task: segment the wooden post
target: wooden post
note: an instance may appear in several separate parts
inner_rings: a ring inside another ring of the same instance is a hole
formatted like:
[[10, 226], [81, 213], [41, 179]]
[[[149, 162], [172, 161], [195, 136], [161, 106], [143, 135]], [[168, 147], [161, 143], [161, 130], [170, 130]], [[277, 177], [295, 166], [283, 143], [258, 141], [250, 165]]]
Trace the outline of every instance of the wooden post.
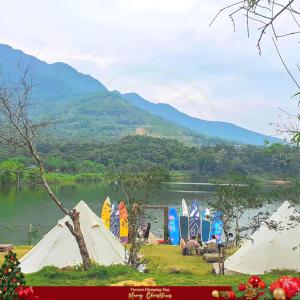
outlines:
[[164, 224], [163, 228], [164, 232], [164, 243], [168, 243], [169, 234], [168, 231], [168, 215], [169, 211], [168, 206], [160, 205], [143, 205], [143, 208], [146, 209], [158, 209], [163, 210], [164, 218]]
[[20, 173], [21, 172], [17, 171], [17, 200], [19, 200], [20, 185]]
[[28, 237], [28, 245], [32, 245], [32, 224], [31, 222], [29, 226]]
[[165, 206], [164, 209], [164, 243], [168, 243], [169, 234], [168, 233], [168, 207]]

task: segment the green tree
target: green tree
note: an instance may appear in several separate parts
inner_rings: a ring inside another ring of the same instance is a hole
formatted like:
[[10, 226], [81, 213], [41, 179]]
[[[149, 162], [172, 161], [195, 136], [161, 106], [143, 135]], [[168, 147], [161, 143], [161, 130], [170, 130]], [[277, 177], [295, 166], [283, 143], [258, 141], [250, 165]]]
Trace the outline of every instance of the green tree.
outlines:
[[125, 202], [128, 209], [129, 239], [130, 244], [131, 243], [128, 260], [128, 264], [132, 266], [137, 267], [139, 264], [138, 254], [140, 249], [144, 242], [144, 240], [140, 238], [138, 234], [140, 227], [141, 218], [144, 213], [144, 205], [148, 203], [156, 192], [162, 188], [162, 183], [169, 180], [170, 177], [168, 172], [164, 169], [157, 167], [146, 167], [142, 170], [139, 170], [132, 166], [127, 166], [120, 169], [116, 170], [110, 178], [110, 182], [116, 185], [117, 189], [121, 191], [125, 198]]
[[19, 181], [23, 171], [24, 171], [24, 164], [17, 158], [11, 158], [0, 163], [0, 184], [15, 183]]
[[[226, 238], [225, 245], [228, 245], [228, 235], [233, 228], [234, 231], [236, 244], [238, 244], [240, 237], [240, 225], [239, 223], [241, 218], [248, 210], [253, 209], [261, 208], [266, 201], [266, 200], [262, 195], [262, 191], [260, 185], [252, 177], [242, 176], [238, 174], [230, 174], [228, 177], [223, 179], [221, 185], [219, 185], [217, 192], [217, 199], [212, 203], [212, 207], [214, 210], [223, 212], [224, 232]], [[224, 273], [224, 261], [226, 257], [226, 247], [224, 247], [222, 253], [220, 264], [222, 265], [220, 269], [223, 275]]]
[[102, 173], [105, 171], [105, 167], [100, 163], [89, 160], [84, 160], [80, 163], [79, 168], [79, 172], [82, 173]]
[[289, 201], [295, 205], [299, 205], [300, 203], [300, 179], [297, 177], [293, 177], [292, 179], [288, 180], [282, 185], [275, 190], [274, 189], [273, 196], [274, 198], [279, 200], [280, 199], [285, 199]]
[[52, 157], [47, 158], [46, 167], [48, 171], [53, 172], [53, 171], [58, 172], [65, 172], [68, 168], [68, 162], [59, 157], [55, 156], [50, 156]]

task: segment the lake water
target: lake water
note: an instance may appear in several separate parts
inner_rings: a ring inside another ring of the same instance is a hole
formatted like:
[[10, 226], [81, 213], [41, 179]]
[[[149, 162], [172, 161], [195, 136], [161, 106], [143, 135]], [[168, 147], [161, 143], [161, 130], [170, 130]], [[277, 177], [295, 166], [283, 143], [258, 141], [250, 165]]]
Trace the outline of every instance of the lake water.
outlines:
[[[0, 243], [28, 244], [28, 232], [31, 223], [32, 225], [32, 230], [37, 235], [31, 239], [34, 244], [46, 233], [57, 224], [58, 219], [64, 216], [41, 187], [25, 185], [18, 189], [12, 186], [8, 187], [0, 187]], [[109, 186], [101, 184], [86, 184], [84, 185], [74, 185], [54, 186], [53, 189], [67, 208], [72, 208], [81, 200], [85, 201], [95, 213], [99, 215], [101, 210], [104, 199], [108, 196], [114, 201], [121, 201], [122, 195]], [[189, 207], [193, 199], [197, 199], [200, 207], [205, 208], [209, 202], [214, 200], [216, 187], [214, 185], [199, 183], [178, 183], [174, 184], [166, 184], [163, 190], [153, 196], [149, 204], [157, 204], [177, 207], [181, 205], [181, 199], [184, 198]], [[163, 237], [163, 211], [151, 209], [147, 210], [148, 219], [151, 223], [151, 231], [158, 237]]]

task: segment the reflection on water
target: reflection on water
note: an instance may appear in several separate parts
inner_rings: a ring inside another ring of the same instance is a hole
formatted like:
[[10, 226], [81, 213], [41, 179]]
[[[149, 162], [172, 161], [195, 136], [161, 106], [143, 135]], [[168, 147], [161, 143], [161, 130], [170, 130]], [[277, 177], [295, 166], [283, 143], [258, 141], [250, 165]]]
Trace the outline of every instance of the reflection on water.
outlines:
[[210, 194], [213, 192], [207, 191], [197, 191], [181, 190], [169, 190], [170, 192], [183, 193], [187, 193], [202, 194]]
[[[35, 186], [21, 186], [19, 190], [15, 187], [0, 187], [0, 243], [28, 244], [28, 230], [31, 223], [33, 226], [33, 231], [37, 230], [36, 236], [32, 241], [36, 242], [46, 233], [52, 228], [63, 215], [46, 193], [41, 187]], [[157, 204], [178, 207], [181, 205], [181, 199], [184, 197], [189, 207], [193, 199], [197, 199], [201, 208], [207, 207], [208, 203], [213, 200], [215, 196], [216, 186], [209, 184], [199, 183], [174, 183], [166, 184], [163, 190], [156, 194], [153, 194], [150, 204]], [[118, 201], [122, 199], [122, 194], [116, 191], [113, 187], [101, 184], [90, 184], [86, 185], [78, 185], [56, 186], [52, 188], [67, 208], [72, 208], [81, 200], [85, 201], [95, 213], [99, 214], [104, 200], [108, 196], [114, 201]], [[156, 209], [147, 209], [146, 213], [146, 222], [151, 222], [151, 230], [157, 237], [162, 237], [163, 233], [163, 211]]]

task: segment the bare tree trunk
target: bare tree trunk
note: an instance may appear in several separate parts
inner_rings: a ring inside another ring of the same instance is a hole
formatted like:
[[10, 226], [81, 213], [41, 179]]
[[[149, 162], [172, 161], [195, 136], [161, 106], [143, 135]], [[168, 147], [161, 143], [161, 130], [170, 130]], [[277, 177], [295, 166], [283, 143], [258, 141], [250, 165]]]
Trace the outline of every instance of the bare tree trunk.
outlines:
[[218, 274], [221, 275], [221, 258], [220, 247], [218, 247], [218, 266], [219, 270], [218, 268]]
[[[228, 245], [228, 234], [227, 230], [224, 229], [225, 238], [225, 242], [224, 243], [221, 247], [221, 272], [219, 272], [223, 275], [225, 275], [225, 265], [226, 253]], [[225, 223], [224, 221], [224, 227], [227, 222]]]
[[87, 270], [91, 265], [91, 261], [89, 255], [84, 238], [81, 230], [80, 226], [79, 215], [81, 214], [74, 209], [70, 212], [70, 215], [69, 215], [72, 220], [73, 224], [73, 226], [68, 222], [65, 223], [68, 228], [72, 234], [75, 238], [79, 248], [83, 263], [84, 269]]
[[224, 275], [225, 275], [225, 266], [226, 250], [227, 246], [225, 245], [226, 246], [222, 247], [222, 257], [221, 270], [221, 274]]
[[239, 225], [238, 220], [236, 220], [235, 233], [235, 246], [238, 247], [239, 239]]
[[[39, 171], [39, 175], [42, 185], [50, 197], [65, 215], [69, 215], [73, 223], [73, 227], [70, 223], [66, 224], [68, 228], [75, 238], [79, 248], [84, 266], [85, 269], [88, 269], [90, 265], [90, 260], [86, 245], [80, 226], [79, 213], [75, 210], [70, 211], [66, 209], [49, 186], [45, 177], [44, 165], [43, 162], [34, 146], [33, 141], [39, 128], [45, 128], [48, 122], [32, 123], [28, 109], [31, 105], [30, 100], [30, 93], [32, 90], [32, 81], [28, 79], [28, 69], [26, 69], [18, 85], [14, 87], [7, 86], [0, 80], [0, 117], [7, 122], [1, 122], [0, 131], [0, 138], [1, 142], [16, 149], [17, 148], [22, 149], [28, 152], [38, 165]], [[18, 186], [19, 184], [19, 172], [18, 174]]]
[[74, 209], [70, 211], [66, 209], [56, 196], [48, 184], [47, 180], [45, 178], [44, 166], [42, 161], [36, 151], [30, 140], [29, 142], [29, 148], [30, 152], [37, 162], [39, 166], [39, 173], [43, 186], [51, 198], [62, 211], [66, 215], [70, 216], [71, 220], [72, 220], [73, 226], [68, 222], [65, 223], [71, 233], [75, 238], [81, 255], [84, 268], [86, 270], [91, 266], [91, 262], [85, 241], [81, 229], [79, 215], [81, 214]]
[[137, 244], [138, 226], [138, 214], [137, 210], [131, 210], [131, 213], [129, 223], [129, 242], [131, 243], [130, 252], [129, 250], [128, 264], [134, 266], [137, 262], [137, 257], [139, 249], [139, 245]]
[[142, 213], [142, 209], [141, 206], [136, 203], [133, 203], [133, 205], [130, 205], [129, 224], [129, 240], [131, 244], [131, 246], [129, 252], [128, 260], [127, 264], [136, 268], [143, 263], [139, 258], [139, 252], [141, 248], [145, 242], [145, 239], [139, 236], [139, 234], [140, 218]]

